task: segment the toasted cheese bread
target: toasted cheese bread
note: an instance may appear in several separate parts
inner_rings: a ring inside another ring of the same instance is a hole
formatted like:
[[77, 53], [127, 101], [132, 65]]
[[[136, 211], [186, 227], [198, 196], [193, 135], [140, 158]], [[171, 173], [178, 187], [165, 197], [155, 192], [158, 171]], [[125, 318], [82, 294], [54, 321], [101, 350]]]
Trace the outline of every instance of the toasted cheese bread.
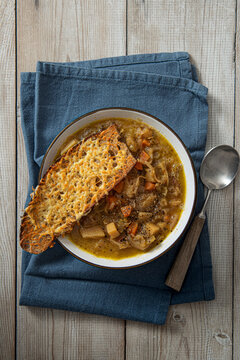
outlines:
[[107, 129], [84, 140], [71, 148], [56, 161], [48, 170], [39, 183], [27, 208], [22, 219], [20, 235], [20, 244], [23, 249], [31, 253], [38, 254], [44, 251], [49, 247], [53, 246], [54, 239], [59, 236], [71, 231], [75, 223], [90, 211], [93, 206], [124, 178], [136, 163], [136, 159], [132, 156], [125, 143], [118, 140], [119, 134], [115, 125], [111, 125]]

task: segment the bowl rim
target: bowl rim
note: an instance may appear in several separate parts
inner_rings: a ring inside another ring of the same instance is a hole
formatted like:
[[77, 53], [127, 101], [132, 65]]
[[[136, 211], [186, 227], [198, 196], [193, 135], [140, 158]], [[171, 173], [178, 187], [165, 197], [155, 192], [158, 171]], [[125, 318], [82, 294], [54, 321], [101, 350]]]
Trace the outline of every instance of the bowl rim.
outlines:
[[86, 264], [95, 266], [95, 267], [115, 270], [134, 268], [145, 265], [159, 258], [170, 250], [180, 239], [184, 234], [186, 230], [190, 224], [194, 214], [196, 206], [197, 198], [197, 177], [195, 167], [191, 156], [186, 146], [179, 136], [171, 127], [155, 116], [143, 111], [132, 108], [124, 107], [107, 107], [97, 109], [84, 114], [71, 121], [67, 126], [63, 128], [53, 140], [47, 149], [42, 161], [41, 166], [39, 171], [38, 182], [39, 183], [42, 177], [42, 173], [45, 161], [47, 157], [49, 152], [54, 144], [61, 135], [71, 126], [75, 123], [79, 121], [87, 116], [94, 114], [101, 111], [110, 110], [121, 110], [132, 111], [151, 117], [162, 124], [164, 126], [171, 132], [172, 132], [179, 141], [183, 147], [190, 161], [191, 167], [193, 172], [194, 184], [194, 191], [195, 191], [193, 204], [189, 218], [186, 224], [181, 232], [174, 242], [163, 252], [152, 258], [151, 259], [135, 265], [115, 267], [100, 265], [86, 260], [77, 255], [65, 247], [57, 237], [54, 241], [61, 245], [60, 246], [77, 259], [86, 263]]

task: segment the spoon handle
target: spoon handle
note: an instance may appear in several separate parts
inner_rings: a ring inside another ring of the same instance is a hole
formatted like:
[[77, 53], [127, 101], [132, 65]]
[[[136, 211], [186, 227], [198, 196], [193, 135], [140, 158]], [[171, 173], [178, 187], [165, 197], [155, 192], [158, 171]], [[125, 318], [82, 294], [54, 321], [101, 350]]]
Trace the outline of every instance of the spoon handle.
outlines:
[[194, 220], [186, 236], [178, 254], [172, 267], [167, 277], [165, 284], [170, 287], [177, 291], [180, 291], [192, 258], [195, 249], [200, 235], [205, 221], [205, 219], [197, 215]]

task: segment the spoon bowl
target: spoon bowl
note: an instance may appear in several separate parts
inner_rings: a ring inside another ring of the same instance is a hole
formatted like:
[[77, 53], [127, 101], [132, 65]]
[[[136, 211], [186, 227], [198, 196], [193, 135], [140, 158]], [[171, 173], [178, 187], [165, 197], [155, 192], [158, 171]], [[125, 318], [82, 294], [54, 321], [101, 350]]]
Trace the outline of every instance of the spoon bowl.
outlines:
[[237, 173], [239, 165], [239, 155], [237, 151], [232, 147], [228, 145], [221, 145], [213, 148], [206, 154], [202, 162], [200, 170], [200, 176], [203, 183], [206, 187], [210, 190], [222, 189], [229, 185], [234, 179]]

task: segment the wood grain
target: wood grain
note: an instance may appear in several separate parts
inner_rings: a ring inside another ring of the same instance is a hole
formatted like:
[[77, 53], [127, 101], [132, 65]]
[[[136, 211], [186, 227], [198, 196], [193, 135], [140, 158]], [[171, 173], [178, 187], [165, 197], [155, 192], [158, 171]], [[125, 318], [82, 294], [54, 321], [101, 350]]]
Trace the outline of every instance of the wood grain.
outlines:
[[0, 276], [1, 280], [0, 295], [0, 358], [5, 359], [13, 359], [15, 352], [15, 260], [16, 246], [15, 237], [16, 225], [15, 221], [16, 205], [15, 197], [16, 181], [16, 142], [15, 119], [15, 7], [15, 2], [12, 0], [4, 0], [0, 2], [0, 22], [1, 26], [0, 37], [0, 132], [1, 136], [0, 147], [0, 154], [1, 158], [0, 165], [0, 225], [1, 230], [0, 241]]
[[[234, 76], [236, 59], [235, 130], [236, 147], [240, 152], [240, 103], [239, 99], [240, 67], [240, 23], [239, 17], [240, 1], [237, 0], [239, 15], [235, 17], [236, 0], [203, 1], [185, 0], [119, 0], [75, 1], [71, 0], [37, 1], [26, 0], [18, 2], [18, 80], [21, 71], [35, 71], [36, 60], [61, 61], [84, 60], [103, 56], [124, 55], [126, 44], [129, 54], [135, 53], [186, 50], [191, 54], [193, 62], [197, 65], [201, 82], [209, 88], [209, 131], [207, 148], [222, 143], [232, 144], [234, 135]], [[166, 326], [158, 326], [128, 321], [126, 331], [126, 359], [162, 359], [200, 359], [217, 360], [240, 359], [240, 262], [239, 258], [240, 246], [239, 236], [240, 228], [240, 175], [235, 181], [235, 197], [233, 201], [233, 187], [212, 195], [208, 213], [209, 217], [216, 300], [208, 303], [176, 305], [170, 308]], [[0, 4], [1, 24], [0, 47], [1, 128], [2, 139], [0, 144], [2, 157], [0, 166], [1, 174], [1, 237], [0, 248], [1, 274], [5, 274], [0, 299], [0, 347], [0, 358], [14, 359], [15, 257], [15, 200], [14, 196], [15, 178], [14, 71], [14, 25], [14, 0], [3, 0]], [[99, 316], [35, 308], [18, 307], [17, 326], [17, 359], [124, 359], [124, 322]], [[25, 201], [27, 182], [27, 166], [22, 134], [18, 115], [18, 216], [22, 211]], [[18, 295], [20, 290], [20, 274], [21, 252], [18, 247]], [[236, 55], [234, 51], [236, 18], [238, 22], [236, 38]], [[234, 208], [234, 244], [233, 239], [233, 202]], [[127, 45], [126, 40], [126, 13], [127, 17]], [[234, 290], [232, 286], [232, 275], [234, 275]]]
[[[223, 143], [232, 145], [234, 132], [234, 48], [235, 26], [235, 0], [205, 1], [191, 1], [187, 0], [163, 1], [151, 0], [145, 1], [135, 0], [128, 0], [128, 54], [136, 53], [185, 50], [191, 54], [192, 60], [197, 66], [201, 82], [209, 88], [209, 126], [207, 148]], [[126, 349], [127, 359], [232, 359], [232, 262], [233, 228], [232, 224], [233, 214], [233, 189], [230, 187], [225, 190], [213, 193], [208, 208], [209, 225], [213, 263], [213, 274], [217, 300], [207, 303], [179, 305], [170, 308], [167, 324], [163, 327], [127, 322], [126, 337]]]
[[[36, 60], [59, 61], [75, 61], [96, 58], [104, 56], [125, 55], [125, 30], [126, 18], [125, 1], [113, 1], [107, 0], [89, 1], [57, 0], [33, 1], [18, 1], [18, 80], [21, 71], [35, 71]], [[99, 316], [36, 308], [18, 307], [17, 328], [17, 358], [25, 360], [38, 359], [79, 359], [83, 360], [98, 359], [124, 359], [124, 321]], [[27, 183], [27, 166], [23, 140], [20, 124], [18, 122], [18, 211], [20, 216], [23, 209], [26, 195]], [[18, 297], [20, 290], [20, 275], [21, 251], [18, 246]]]
[[[233, 308], [233, 356], [234, 360], [240, 360], [240, 294], [240, 170], [236, 179], [234, 189], [234, 230], [234, 248], [233, 246], [234, 254], [234, 289], [233, 293], [234, 297]], [[235, 92], [235, 146], [240, 154], [240, 86], [239, 88], [240, 82], [240, 0], [237, 0], [237, 12], [236, 17], [237, 21], [236, 32], [236, 54], [235, 61], [236, 69]]]

